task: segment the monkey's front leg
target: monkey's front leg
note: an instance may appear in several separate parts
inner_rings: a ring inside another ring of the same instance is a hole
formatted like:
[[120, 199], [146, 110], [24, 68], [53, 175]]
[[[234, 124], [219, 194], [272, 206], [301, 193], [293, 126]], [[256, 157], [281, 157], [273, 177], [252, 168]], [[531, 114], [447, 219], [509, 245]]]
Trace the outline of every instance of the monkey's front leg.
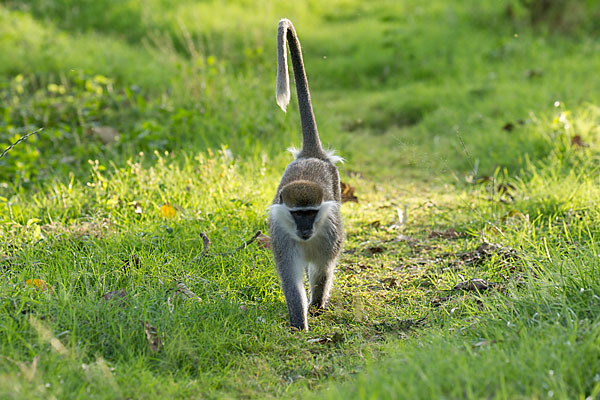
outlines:
[[326, 308], [329, 298], [330, 291], [332, 286], [335, 266], [335, 261], [327, 262], [320, 265], [311, 264], [309, 271], [309, 277], [311, 293], [310, 294], [310, 307], [316, 307], [317, 310]]
[[303, 282], [303, 275], [306, 264], [303, 257], [296, 244], [290, 240], [285, 243], [280, 243], [276, 241], [272, 243], [274, 252], [277, 270], [281, 281], [283, 291], [288, 309], [290, 322], [291, 326], [299, 330], [308, 330], [307, 317], [308, 304]]

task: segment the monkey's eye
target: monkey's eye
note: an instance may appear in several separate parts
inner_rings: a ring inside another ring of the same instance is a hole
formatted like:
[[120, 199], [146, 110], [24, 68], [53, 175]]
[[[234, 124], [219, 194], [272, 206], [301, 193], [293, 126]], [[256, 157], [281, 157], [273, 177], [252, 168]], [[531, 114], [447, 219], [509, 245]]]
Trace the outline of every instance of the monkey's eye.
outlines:
[[306, 210], [301, 210], [291, 211], [292, 216], [295, 218], [310, 218], [314, 219], [318, 213], [318, 210], [310, 209]]

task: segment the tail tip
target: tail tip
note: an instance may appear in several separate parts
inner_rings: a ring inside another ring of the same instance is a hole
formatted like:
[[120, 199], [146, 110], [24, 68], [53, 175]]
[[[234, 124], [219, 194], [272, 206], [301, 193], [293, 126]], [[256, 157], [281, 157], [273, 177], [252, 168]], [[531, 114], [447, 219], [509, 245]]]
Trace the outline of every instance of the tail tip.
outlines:
[[290, 96], [289, 92], [282, 92], [284, 93], [277, 92], [276, 97], [276, 101], [278, 105], [283, 111], [284, 112], [286, 112], [287, 105], [289, 104], [290, 100]]
[[286, 18], [282, 18], [278, 23], [278, 26], [289, 25], [291, 25], [291, 21], [290, 20]]

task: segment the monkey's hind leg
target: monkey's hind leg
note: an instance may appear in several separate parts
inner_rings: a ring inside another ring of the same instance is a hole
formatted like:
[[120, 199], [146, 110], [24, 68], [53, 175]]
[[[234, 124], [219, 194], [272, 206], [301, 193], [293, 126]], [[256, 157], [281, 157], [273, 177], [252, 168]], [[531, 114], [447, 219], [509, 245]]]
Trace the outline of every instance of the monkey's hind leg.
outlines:
[[310, 307], [315, 307], [317, 312], [326, 308], [328, 303], [330, 291], [332, 286], [335, 266], [335, 261], [331, 261], [322, 265], [312, 264], [309, 267], [310, 297]]

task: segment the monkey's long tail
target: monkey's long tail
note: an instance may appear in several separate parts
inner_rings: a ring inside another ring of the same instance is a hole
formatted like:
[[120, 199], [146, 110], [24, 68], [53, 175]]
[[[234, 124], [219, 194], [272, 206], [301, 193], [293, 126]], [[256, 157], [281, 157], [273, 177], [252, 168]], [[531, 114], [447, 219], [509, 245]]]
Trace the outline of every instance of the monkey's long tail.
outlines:
[[289, 43], [290, 52], [296, 85], [299, 107], [303, 137], [303, 145], [298, 157], [314, 157], [323, 158], [324, 154], [318, 134], [316, 123], [311, 102], [307, 79], [302, 57], [301, 47], [293, 25], [288, 19], [283, 19], [278, 23], [277, 46], [277, 67], [276, 100], [281, 109], [285, 112], [290, 99], [289, 76], [287, 62], [287, 54], [286, 43]]

